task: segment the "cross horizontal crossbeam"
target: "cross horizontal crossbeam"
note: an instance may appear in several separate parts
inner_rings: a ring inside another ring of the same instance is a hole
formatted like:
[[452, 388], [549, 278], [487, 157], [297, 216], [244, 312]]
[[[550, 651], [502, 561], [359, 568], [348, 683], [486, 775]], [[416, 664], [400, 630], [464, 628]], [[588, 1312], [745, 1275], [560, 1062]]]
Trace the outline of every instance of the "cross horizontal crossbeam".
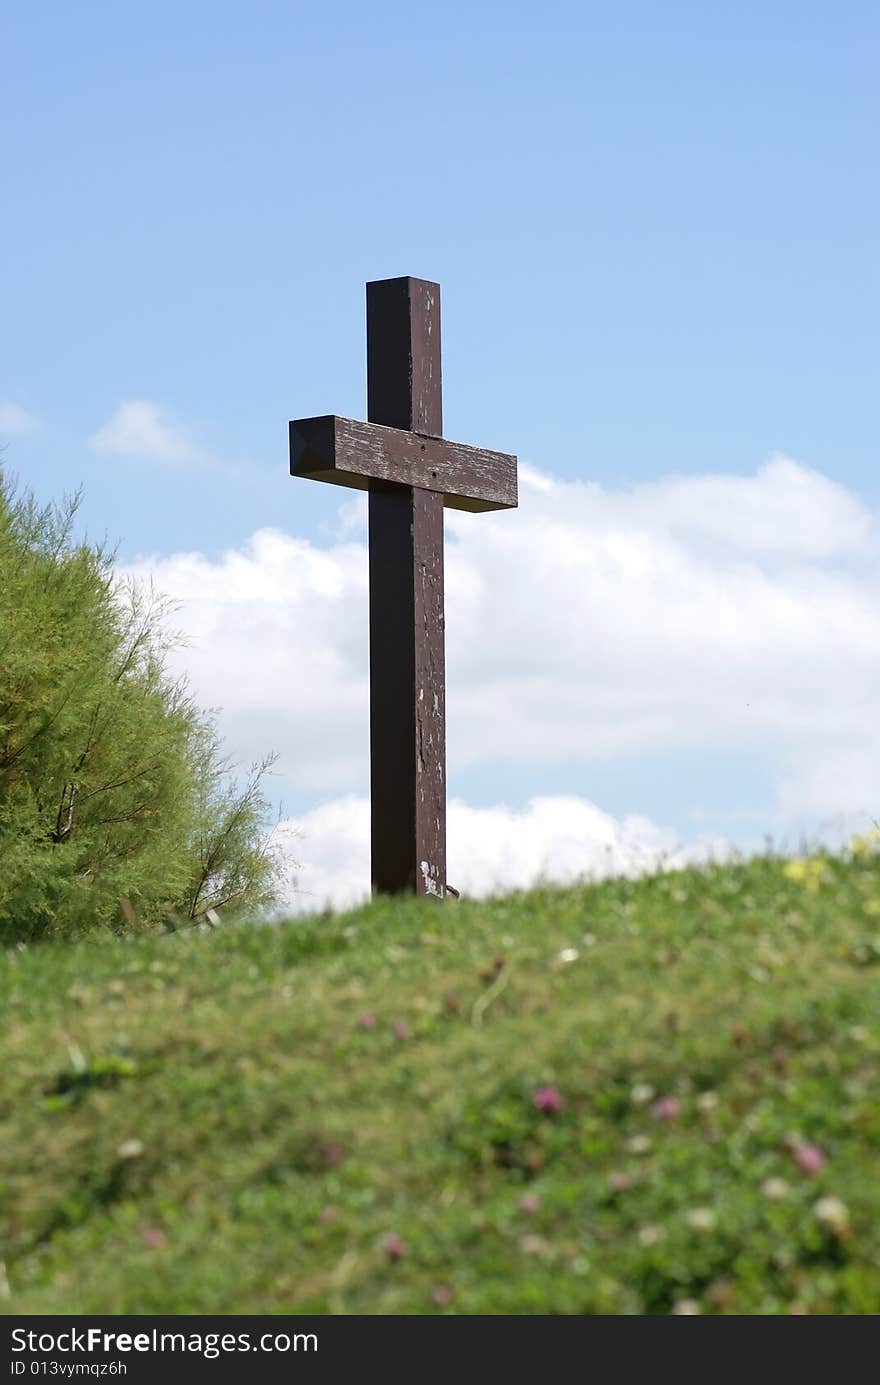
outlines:
[[371, 768], [371, 871], [374, 893], [412, 892], [441, 900], [446, 894], [445, 620], [444, 611], [444, 507], [476, 512], [517, 507], [516, 457], [443, 439], [439, 286], [431, 281], [402, 277], [367, 284], [367, 423], [333, 415], [293, 420], [289, 432], [291, 475], [369, 491], [370, 726]]
[[290, 471], [293, 476], [317, 479], [349, 487], [367, 490], [377, 483], [412, 486], [443, 494], [445, 506], [475, 513], [517, 507], [517, 457], [450, 441], [441, 438], [331, 415], [290, 422]]

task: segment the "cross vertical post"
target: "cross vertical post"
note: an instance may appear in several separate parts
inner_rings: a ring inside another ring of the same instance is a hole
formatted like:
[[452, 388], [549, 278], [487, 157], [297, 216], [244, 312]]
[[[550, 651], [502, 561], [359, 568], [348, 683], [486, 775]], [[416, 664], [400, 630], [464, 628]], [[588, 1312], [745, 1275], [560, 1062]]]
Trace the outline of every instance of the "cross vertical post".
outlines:
[[289, 421], [290, 475], [369, 491], [369, 567], [372, 886], [374, 893], [410, 893], [442, 899], [446, 894], [445, 636], [444, 619], [444, 507], [477, 513], [517, 507], [517, 458], [511, 455], [443, 439], [439, 285], [408, 277], [367, 283], [368, 422], [327, 415]]
[[[444, 640], [443, 493], [414, 486], [372, 486], [369, 495], [369, 565], [371, 804], [371, 866], [374, 893], [409, 892], [443, 898], [446, 892], [445, 767], [445, 644]], [[368, 421], [437, 438], [442, 437], [442, 399], [439, 285], [409, 278], [397, 278], [367, 284]]]

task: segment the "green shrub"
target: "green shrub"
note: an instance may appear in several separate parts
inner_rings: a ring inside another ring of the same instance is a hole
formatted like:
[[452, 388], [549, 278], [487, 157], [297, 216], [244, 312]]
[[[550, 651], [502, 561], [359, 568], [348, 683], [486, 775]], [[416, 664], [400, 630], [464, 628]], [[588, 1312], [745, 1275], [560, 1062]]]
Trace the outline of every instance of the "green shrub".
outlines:
[[242, 791], [230, 782], [212, 722], [165, 670], [167, 604], [153, 593], [116, 580], [111, 556], [102, 548], [73, 539], [77, 500], [42, 508], [0, 474], [0, 942], [79, 933], [94, 927], [150, 926], [170, 914], [194, 919], [211, 908], [258, 907], [271, 899], [278, 866], [265, 832], [266, 803], [259, 786], [268, 761], [254, 771]]

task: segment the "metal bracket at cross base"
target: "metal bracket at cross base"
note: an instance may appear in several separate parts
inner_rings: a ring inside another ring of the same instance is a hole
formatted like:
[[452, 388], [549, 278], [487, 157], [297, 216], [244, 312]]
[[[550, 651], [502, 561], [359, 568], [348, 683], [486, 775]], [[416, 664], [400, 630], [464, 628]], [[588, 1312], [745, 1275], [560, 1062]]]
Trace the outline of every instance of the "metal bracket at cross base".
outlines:
[[475, 511], [514, 508], [517, 504], [517, 457], [443, 440], [439, 285], [407, 277], [367, 283], [368, 424], [331, 415], [290, 422], [290, 474], [369, 491], [370, 738], [371, 744], [371, 868], [374, 893], [409, 892], [439, 898], [446, 896], [446, 827], [443, 506]]

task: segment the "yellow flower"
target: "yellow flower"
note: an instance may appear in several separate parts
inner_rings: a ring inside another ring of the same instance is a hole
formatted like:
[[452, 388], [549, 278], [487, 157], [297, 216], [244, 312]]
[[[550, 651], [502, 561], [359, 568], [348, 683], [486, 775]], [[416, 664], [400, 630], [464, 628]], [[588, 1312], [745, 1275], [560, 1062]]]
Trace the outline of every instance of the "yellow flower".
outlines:
[[851, 854], [857, 858], [875, 855], [880, 849], [880, 830], [873, 828], [864, 834], [855, 836], [849, 844]]
[[824, 870], [824, 862], [817, 858], [808, 858], [806, 859], [796, 859], [785, 863], [783, 867], [783, 874], [789, 879], [803, 885], [805, 889], [816, 893], [820, 887]]

